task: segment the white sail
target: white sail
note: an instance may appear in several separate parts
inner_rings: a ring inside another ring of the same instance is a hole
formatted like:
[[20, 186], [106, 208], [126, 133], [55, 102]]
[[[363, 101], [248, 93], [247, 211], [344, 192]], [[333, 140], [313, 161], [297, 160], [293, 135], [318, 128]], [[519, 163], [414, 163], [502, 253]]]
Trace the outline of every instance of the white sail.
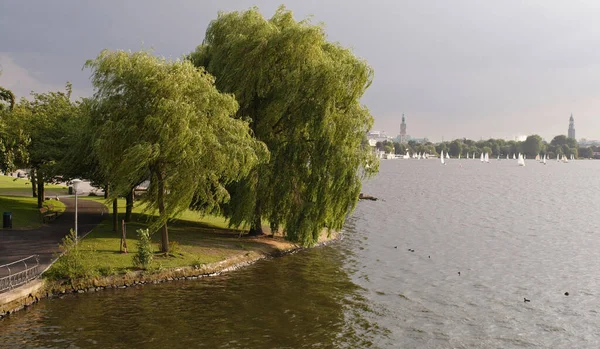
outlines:
[[514, 152], [513, 154], [513, 160], [517, 159], [516, 158], [516, 156]]
[[450, 159], [449, 154], [447, 151], [446, 155], [446, 159]]
[[506, 159], [509, 160], [509, 155], [507, 152]]
[[546, 161], [547, 157], [545, 154], [542, 161], [544, 165], [545, 163], [546, 165]]
[[524, 158], [519, 152], [518, 163], [517, 161], [519, 167], [520, 166], [525, 166], [525, 163]]
[[489, 154], [487, 153], [485, 153], [484, 160], [486, 163], [489, 163]]
[[470, 159], [469, 154], [467, 151], [466, 158], [469, 159], [469, 157]]
[[460, 161], [461, 157], [461, 154], [459, 153], [458, 158]]
[[484, 154], [485, 153], [481, 153], [480, 157], [480, 161], [483, 162], [485, 161]]
[[475, 160], [475, 151], [473, 154], [473, 158], [471, 159]]
[[441, 163], [441, 164], [445, 164], [444, 155], [443, 151], [442, 149], [440, 157]]

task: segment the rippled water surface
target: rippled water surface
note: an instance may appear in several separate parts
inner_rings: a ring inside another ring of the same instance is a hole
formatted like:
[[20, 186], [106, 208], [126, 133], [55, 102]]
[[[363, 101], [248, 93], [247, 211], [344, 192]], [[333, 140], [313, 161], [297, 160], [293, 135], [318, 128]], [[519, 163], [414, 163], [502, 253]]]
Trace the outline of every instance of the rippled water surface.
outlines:
[[258, 264], [226, 275], [194, 281], [177, 282], [45, 300], [27, 310], [0, 321], [0, 348], [166, 348], [584, 348], [600, 348], [600, 161], [551, 162], [545, 166], [529, 160], [526, 167], [517, 167], [514, 161], [495, 161], [485, 164], [472, 160], [452, 160], [444, 167], [435, 160], [383, 160], [380, 175], [364, 184], [364, 192], [379, 197], [378, 201], [362, 201], [347, 222], [343, 241]]

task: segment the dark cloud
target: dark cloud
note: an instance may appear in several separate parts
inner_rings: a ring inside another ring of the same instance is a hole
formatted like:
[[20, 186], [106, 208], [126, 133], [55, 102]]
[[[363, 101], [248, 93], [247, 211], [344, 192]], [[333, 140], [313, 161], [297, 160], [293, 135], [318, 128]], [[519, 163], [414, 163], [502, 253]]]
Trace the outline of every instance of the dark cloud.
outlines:
[[[356, 54], [368, 60], [376, 72], [375, 81], [363, 100], [376, 118], [375, 128], [394, 134], [398, 133], [401, 114], [406, 113], [409, 133], [415, 137], [426, 136], [435, 140], [459, 137], [479, 138], [495, 137], [508, 138], [523, 134], [537, 133], [547, 138], [566, 131], [570, 112], [574, 113], [579, 136], [599, 139], [600, 119], [596, 115], [600, 107], [598, 82], [600, 77], [600, 4], [595, 1], [568, 2], [543, 0], [531, 1], [366, 1], [362, 0], [332, 1], [308, 1], [295, 0], [285, 3], [300, 19], [312, 14], [314, 22], [324, 22], [330, 39], [353, 48]], [[89, 72], [81, 69], [85, 61], [96, 56], [103, 49], [130, 49], [153, 48], [157, 54], [176, 58], [189, 52], [202, 41], [206, 27], [219, 11], [242, 10], [257, 5], [266, 16], [271, 16], [280, 1], [140, 1], [18, 1], [0, 3], [0, 62], [6, 71], [0, 79], [0, 86], [17, 86], [16, 93], [22, 95], [33, 89], [61, 88], [67, 80], [72, 82], [79, 95], [90, 95]]]

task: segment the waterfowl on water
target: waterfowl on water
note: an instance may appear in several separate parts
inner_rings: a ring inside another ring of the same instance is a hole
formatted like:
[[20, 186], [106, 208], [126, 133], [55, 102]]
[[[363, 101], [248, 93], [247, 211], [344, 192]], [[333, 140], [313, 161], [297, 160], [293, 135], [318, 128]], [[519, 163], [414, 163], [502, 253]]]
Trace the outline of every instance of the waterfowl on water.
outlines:
[[530, 302], [530, 300], [526, 298], [524, 298], [524, 302]]

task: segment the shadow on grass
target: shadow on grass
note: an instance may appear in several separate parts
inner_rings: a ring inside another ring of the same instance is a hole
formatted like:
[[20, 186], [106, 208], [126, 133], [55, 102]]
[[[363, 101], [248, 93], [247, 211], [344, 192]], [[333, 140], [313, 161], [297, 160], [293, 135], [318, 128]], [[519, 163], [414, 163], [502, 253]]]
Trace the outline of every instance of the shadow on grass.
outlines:
[[[264, 253], [270, 253], [278, 250], [283, 242], [282, 238], [248, 238], [243, 230], [226, 229], [227, 224], [223, 218], [213, 216], [203, 217], [187, 212], [184, 219], [175, 220], [168, 223], [171, 252], [166, 256], [160, 253], [161, 236], [160, 232], [154, 232], [151, 236], [155, 258], [153, 263], [157, 266], [168, 268], [194, 266], [216, 262], [235, 256], [246, 255], [251, 252]], [[112, 215], [107, 215], [102, 223], [93, 230], [80, 244], [86, 265], [97, 270], [109, 268], [116, 270], [136, 270], [131, 260], [137, 251], [137, 229], [144, 229], [148, 227], [150, 215], [134, 211], [131, 222], [126, 224], [126, 238], [128, 254], [120, 253], [120, 247], [122, 234], [120, 224], [118, 233], [112, 230]]]

